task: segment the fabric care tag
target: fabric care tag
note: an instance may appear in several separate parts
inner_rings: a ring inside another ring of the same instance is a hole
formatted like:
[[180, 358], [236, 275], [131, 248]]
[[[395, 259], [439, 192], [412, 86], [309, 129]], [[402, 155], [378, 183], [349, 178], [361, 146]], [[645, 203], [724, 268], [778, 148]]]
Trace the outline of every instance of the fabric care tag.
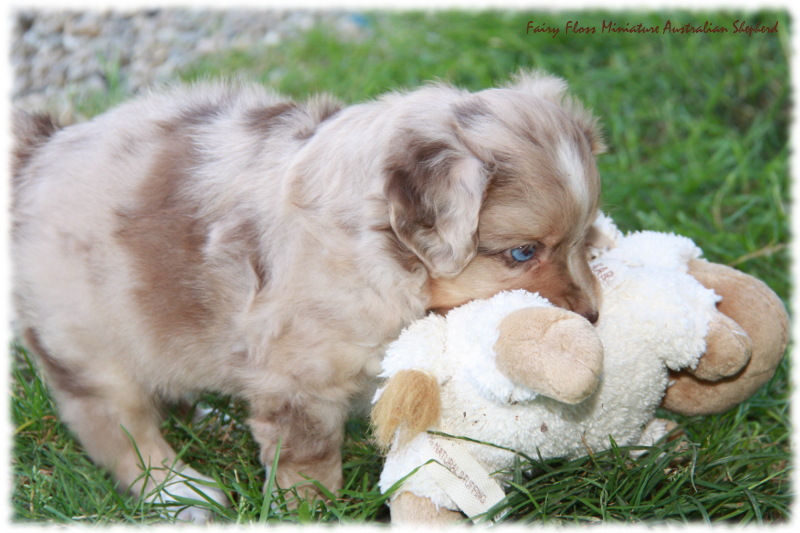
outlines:
[[429, 434], [427, 442], [431, 455], [436, 461], [425, 466], [427, 472], [468, 517], [473, 518], [488, 511], [505, 497], [505, 493], [497, 480], [493, 479], [483, 467], [466, 449], [458, 440]]

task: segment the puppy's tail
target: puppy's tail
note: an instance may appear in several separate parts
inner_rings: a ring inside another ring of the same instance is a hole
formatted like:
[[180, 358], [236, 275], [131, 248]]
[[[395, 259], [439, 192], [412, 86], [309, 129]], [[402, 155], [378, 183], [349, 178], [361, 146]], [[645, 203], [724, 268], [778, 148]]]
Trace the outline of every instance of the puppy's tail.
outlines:
[[429, 374], [418, 370], [401, 370], [390, 378], [378, 401], [373, 408], [371, 416], [378, 444], [384, 448], [389, 448], [396, 433], [399, 429], [399, 445], [404, 446], [418, 434], [437, 424], [441, 415], [441, 404], [439, 384], [435, 378]]
[[11, 165], [12, 176], [16, 180], [33, 155], [40, 146], [46, 143], [49, 139], [60, 127], [50, 115], [44, 114], [34, 114], [14, 109], [12, 116], [12, 134], [14, 142]]

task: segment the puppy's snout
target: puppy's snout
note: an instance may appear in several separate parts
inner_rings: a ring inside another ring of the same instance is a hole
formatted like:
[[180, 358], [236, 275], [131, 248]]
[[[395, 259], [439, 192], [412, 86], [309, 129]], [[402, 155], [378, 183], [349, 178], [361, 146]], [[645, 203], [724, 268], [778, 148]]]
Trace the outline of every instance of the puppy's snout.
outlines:
[[599, 287], [596, 279], [590, 268], [585, 256], [579, 253], [575, 253], [570, 257], [569, 266], [569, 275], [571, 279], [564, 294], [567, 307], [571, 310], [587, 319], [591, 324], [595, 324], [599, 318], [598, 302], [600, 298]]
[[591, 324], [595, 324], [599, 318], [599, 313], [597, 309], [590, 310], [579, 312], [579, 314], [588, 320]]
[[599, 311], [591, 298], [587, 298], [583, 291], [577, 291], [572, 295], [570, 295], [565, 298], [565, 307], [588, 320], [591, 324], [595, 324], [599, 318]]
[[599, 320], [599, 311], [593, 296], [584, 290], [581, 290], [576, 284], [569, 284], [567, 287], [559, 291], [553, 292], [548, 291], [547, 288], [538, 291], [555, 305], [573, 312], [583, 317], [593, 325]]

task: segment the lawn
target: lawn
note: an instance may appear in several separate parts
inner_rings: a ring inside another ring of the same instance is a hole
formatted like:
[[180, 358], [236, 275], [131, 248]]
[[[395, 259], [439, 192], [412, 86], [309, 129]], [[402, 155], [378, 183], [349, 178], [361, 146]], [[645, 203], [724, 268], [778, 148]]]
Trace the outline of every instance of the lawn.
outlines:
[[[679, 233], [694, 239], [712, 261], [729, 264], [766, 281], [787, 304], [790, 292], [789, 231], [789, 19], [784, 12], [643, 12], [400, 11], [360, 13], [356, 18], [366, 36], [354, 41], [327, 28], [314, 28], [302, 39], [267, 48], [209, 57], [181, 73], [183, 80], [232, 75], [261, 81], [299, 99], [324, 90], [351, 103], [440, 78], [471, 89], [487, 88], [522, 67], [540, 67], [568, 79], [574, 92], [602, 119], [609, 151], [598, 160], [603, 182], [602, 205], [623, 230], [647, 229]], [[772, 380], [751, 399], [722, 416], [684, 417], [663, 413], [685, 427], [687, 446], [669, 443], [636, 461], [623, 449], [616, 448], [577, 460], [519, 464], [503, 505], [507, 521], [562, 523], [772, 523], [788, 521], [792, 502], [789, 361], [786, 357]], [[243, 426], [247, 407], [232, 399], [208, 396], [202, 399], [211, 413], [199, 423], [190, 423], [190, 415], [174, 415], [163, 424], [170, 440], [200, 470], [214, 477], [232, 492], [231, 508], [219, 511], [218, 522], [358, 523], [388, 520], [388, 512], [376, 485], [382, 459], [370, 441], [369, 425], [356, 417], [349, 422], [344, 450], [345, 488], [330, 502], [308, 501], [289, 511], [280, 497], [266, 502], [262, 490], [265, 470], [257, 463], [257, 447]], [[58, 421], [53, 405], [22, 349], [12, 346], [11, 410], [14, 428], [12, 518], [17, 523], [44, 522], [108, 524], [158, 522], [160, 509], [116, 493], [112, 479], [94, 467]], [[710, 23], [731, 30], [726, 33], [602, 33], [604, 20], [623, 28]], [[127, 96], [122, 82], [107, 93], [75, 102], [83, 115], [94, 115]], [[733, 33], [733, 22], [746, 19], [751, 25], [778, 26], [777, 34]], [[567, 28], [585, 28], [585, 33], [567, 32]]]

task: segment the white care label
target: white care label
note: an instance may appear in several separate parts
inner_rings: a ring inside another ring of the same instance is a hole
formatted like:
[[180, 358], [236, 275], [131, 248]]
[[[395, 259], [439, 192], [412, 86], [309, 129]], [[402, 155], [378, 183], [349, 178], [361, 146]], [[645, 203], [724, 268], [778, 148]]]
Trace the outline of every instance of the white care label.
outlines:
[[486, 512], [503, 499], [505, 494], [499, 482], [490, 476], [484, 467], [466, 450], [465, 446], [455, 439], [428, 434], [427, 443], [431, 456], [436, 462], [426, 465], [427, 472], [468, 517], [472, 518]]

